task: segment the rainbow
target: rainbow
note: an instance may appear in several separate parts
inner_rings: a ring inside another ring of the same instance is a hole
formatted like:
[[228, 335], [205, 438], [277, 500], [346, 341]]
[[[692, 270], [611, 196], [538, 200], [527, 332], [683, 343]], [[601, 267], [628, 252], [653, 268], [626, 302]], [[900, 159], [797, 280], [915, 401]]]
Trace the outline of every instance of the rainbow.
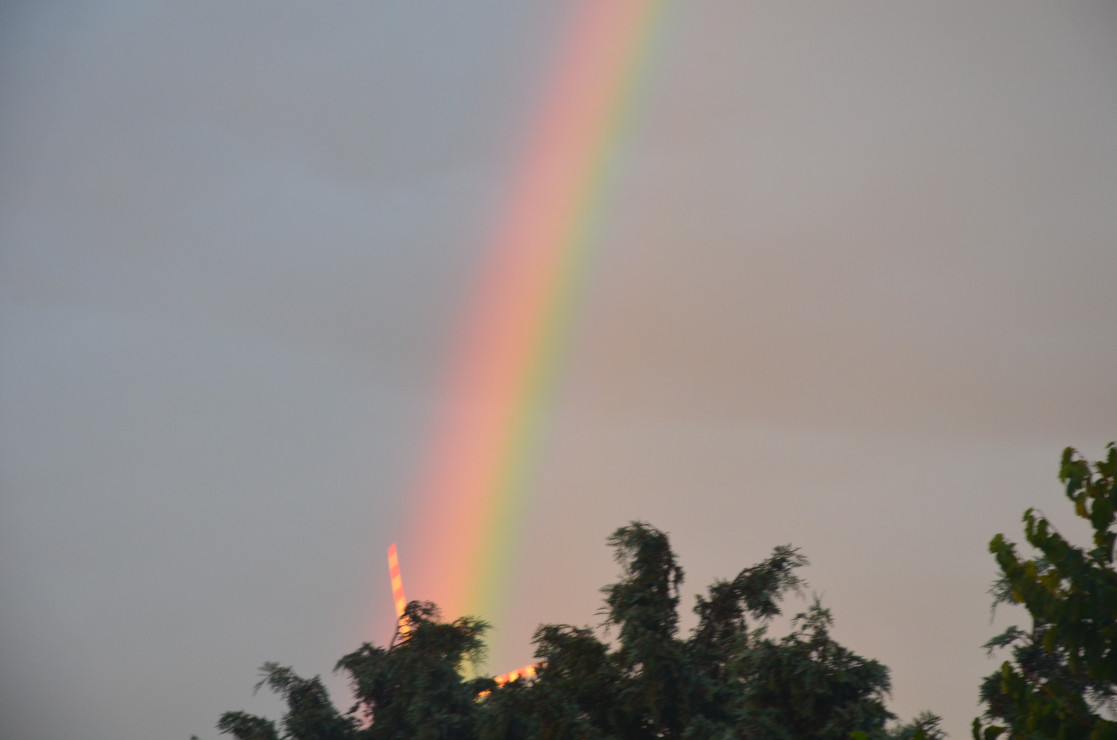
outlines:
[[663, 3], [659, 0], [580, 0], [517, 176], [457, 336], [435, 430], [416, 488], [406, 506], [410, 516], [400, 543], [410, 563], [417, 563], [423, 598], [438, 603], [447, 617], [469, 614], [491, 619], [502, 608], [511, 554], [518, 543], [517, 525], [523, 516], [546, 417], [590, 255], [603, 223], [606, 197], [630, 121]]

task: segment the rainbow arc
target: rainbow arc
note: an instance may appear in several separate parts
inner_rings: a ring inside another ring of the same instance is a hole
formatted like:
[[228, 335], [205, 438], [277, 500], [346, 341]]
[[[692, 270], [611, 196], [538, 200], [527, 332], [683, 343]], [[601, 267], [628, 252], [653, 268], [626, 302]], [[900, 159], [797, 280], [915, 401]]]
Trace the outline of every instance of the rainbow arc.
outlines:
[[620, 173], [620, 161], [627, 144], [666, 0], [577, 0], [533, 125], [529, 130], [507, 203], [496, 221], [470, 301], [465, 305], [447, 365], [438, 412], [408, 503], [410, 514], [403, 540], [421, 554], [418, 577], [448, 615], [474, 614], [498, 621], [505, 607], [523, 519], [528, 514], [532, 485], [574, 320], [592, 257], [603, 237], [609, 196]]
[[[398, 633], [402, 642], [406, 642], [410, 637], [412, 629], [406, 613], [407, 602], [403, 587], [401, 571], [396, 543], [392, 543], [388, 549], [388, 559], [394, 603], [397, 615]], [[529, 664], [518, 669], [501, 674], [492, 678], [499, 687], [522, 678], [535, 677], [539, 668], [539, 664]], [[486, 697], [490, 692], [482, 692], [478, 698]]]

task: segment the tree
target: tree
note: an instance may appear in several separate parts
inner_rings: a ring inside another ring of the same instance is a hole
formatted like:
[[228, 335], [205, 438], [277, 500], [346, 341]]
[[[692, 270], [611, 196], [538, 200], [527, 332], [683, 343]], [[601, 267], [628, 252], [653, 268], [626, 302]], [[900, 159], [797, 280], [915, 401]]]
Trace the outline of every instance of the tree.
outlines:
[[486, 623], [468, 618], [442, 623], [433, 604], [412, 601], [405, 612], [413, 628], [406, 640], [398, 635], [386, 649], [366, 643], [339, 661], [336, 667], [349, 673], [356, 702], [345, 716], [334, 710], [319, 679], [303, 679], [278, 664], [265, 664], [262, 683], [282, 695], [288, 705], [280, 736], [273, 722], [241, 712], [226, 712], [217, 727], [241, 740], [385, 740], [391, 738], [509, 740], [522, 738], [642, 740], [646, 738], [784, 740], [813, 739], [910, 740], [941, 737], [935, 715], [922, 715], [907, 726], [885, 727], [894, 717], [883, 704], [890, 687], [888, 669], [841, 646], [831, 637], [832, 615], [817, 602], [793, 620], [790, 632], [777, 640], [766, 633], [785, 596], [803, 588], [796, 571], [808, 561], [792, 546], [776, 547], [771, 556], [727, 581], [716, 581], [696, 602], [697, 625], [686, 638], [679, 637], [679, 590], [685, 576], [664, 533], [640, 521], [616, 530], [609, 539], [621, 571], [619, 581], [602, 589], [605, 599], [601, 632], [587, 627], [543, 624], [533, 637], [540, 668], [536, 677], [498, 686], [490, 679], [463, 679], [462, 668], [483, 655]]
[[467, 740], [476, 736], [477, 695], [492, 684], [491, 680], [463, 681], [461, 673], [466, 662], [477, 664], [484, 656], [483, 636], [489, 624], [466, 616], [449, 623], [440, 622], [437, 606], [413, 600], [406, 608], [405, 616], [412, 626], [408, 639], [396, 641], [387, 650], [367, 643], [338, 662], [337, 667], [348, 672], [357, 702], [349, 713], [359, 715], [369, 723], [369, 730], [360, 736], [373, 740], [384, 738], [415, 738], [419, 740]]
[[[559, 625], [541, 626], [534, 638], [542, 668], [533, 684], [513, 688], [515, 701], [491, 706], [498, 715], [505, 707], [539, 735], [494, 734], [486, 737], [611, 738], [636, 740], [646, 738], [747, 738], [759, 740], [845, 740], [858, 730], [874, 740], [895, 737], [915, 738], [937, 727], [938, 718], [928, 714], [904, 736], [884, 727], [893, 716], [883, 701], [890, 687], [887, 667], [863, 658], [835, 642], [830, 633], [832, 615], [817, 602], [793, 620], [792, 632], [779, 640], [767, 636], [769, 622], [781, 613], [780, 601], [804, 585], [795, 572], [808, 561], [792, 546], [777, 547], [767, 560], [741, 571], [732, 581], [717, 581], [695, 603], [698, 624], [685, 640], [678, 636], [679, 588], [685, 578], [665, 534], [641, 521], [616, 530], [609, 540], [622, 573], [619, 582], [605, 587], [604, 628], [617, 630], [615, 644], [607, 644], [590, 629]], [[493, 696], [500, 701], [505, 689]]]
[[[294, 740], [344, 740], [349, 737], [354, 726], [353, 719], [340, 716], [329, 700], [327, 691], [318, 677], [304, 679], [298, 676], [289, 668], [273, 663], [266, 663], [261, 669], [263, 676], [256, 688], [266, 685], [284, 698], [290, 708], [283, 721], [284, 737]], [[222, 717], [218, 724], [219, 729], [232, 734], [240, 740], [272, 740], [278, 737], [274, 724], [268, 720], [239, 712], [229, 712]]]
[[761, 737], [794, 739], [808, 737], [820, 740], [845, 740], [852, 732], [879, 733], [893, 716], [885, 707], [882, 700], [890, 687], [888, 669], [876, 661], [861, 658], [833, 640], [829, 632], [833, 622], [831, 614], [816, 601], [807, 611], [796, 616], [793, 631], [779, 641], [762, 640], [740, 654], [735, 667], [744, 689], [738, 702], [743, 714]]
[[[283, 719], [284, 740], [379, 740], [383, 738], [415, 738], [419, 740], [467, 740], [476, 737], [477, 694], [494, 683], [490, 680], [464, 681], [461, 672], [466, 662], [479, 661], [484, 655], [483, 635], [489, 626], [481, 621], [464, 617], [448, 624], [440, 621], [436, 605], [415, 601], [407, 605], [405, 614], [412, 627], [409, 640], [396, 640], [386, 649], [367, 643], [339, 660], [336, 669], [348, 671], [356, 702], [344, 717], [335, 710], [319, 677], [303, 680], [290, 669], [270, 662], [262, 666], [263, 677], [256, 688], [266, 685], [284, 698], [289, 708]], [[241, 740], [280, 740], [272, 721], [241, 712], [227, 712], [221, 717], [217, 728]]]
[[1025, 607], [1033, 619], [1029, 630], [1013, 626], [988, 642], [987, 650], [1010, 648], [1012, 657], [982, 683], [980, 694], [985, 708], [984, 719], [994, 723], [984, 727], [980, 718], [974, 720], [974, 740], [992, 740], [1006, 734], [1010, 738], [1059, 738], [1065, 740], [1104, 740], [1117, 738], [1117, 722], [1113, 722], [1117, 684], [1117, 573], [1114, 566], [1114, 546], [1117, 539], [1117, 447], [1110, 442], [1106, 459], [1090, 464], [1069, 446], [1063, 453], [1059, 478], [1077, 516], [1088, 521], [1093, 531], [1092, 546], [1080, 547], [1069, 543], [1044, 516], [1029, 508], [1024, 514], [1025, 538], [1040, 553], [1032, 559], [1022, 559], [1014, 545], [998, 533], [989, 545], [1003, 574], [993, 588], [994, 603], [1018, 603]]

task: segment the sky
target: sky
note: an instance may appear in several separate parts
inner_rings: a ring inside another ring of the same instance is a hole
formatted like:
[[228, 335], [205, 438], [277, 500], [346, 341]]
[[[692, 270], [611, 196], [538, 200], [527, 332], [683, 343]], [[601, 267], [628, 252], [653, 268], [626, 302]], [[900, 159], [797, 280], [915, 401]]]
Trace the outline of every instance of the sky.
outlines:
[[[263, 3], [15, 2], [0, 4], [0, 736], [13, 737], [215, 738], [218, 715], [232, 708], [277, 715], [277, 702], [251, 689], [269, 659], [325, 678], [342, 709], [349, 698], [333, 663], [364, 641], [387, 643], [394, 619], [384, 550], [414, 518], [438, 520], [438, 507], [416, 512], [415, 483], [428, 456], [462, 313], [468, 309], [568, 31], [573, 4], [558, 2]], [[980, 679], [997, 667], [980, 645], [1023, 615], [1003, 608], [992, 618], [987, 590], [996, 572], [986, 544], [998, 531], [1020, 541], [1022, 511], [1035, 505], [1071, 536], [1080, 535], [1056, 479], [1061, 448], [1070, 444], [1095, 459], [1117, 434], [1117, 136], [1117, 7], [1110, 3], [696, 2], [670, 5], [644, 62], [645, 82], [615, 149], [615, 170], [572, 318], [517, 529], [504, 611], [493, 615], [493, 673], [531, 661], [530, 635], [539, 623], [597, 624], [603, 586], [617, 577], [605, 540], [616, 526], [643, 519], [668, 533], [687, 575], [682, 601], [790, 542], [809, 556], [808, 589], [834, 611], [836, 639], [892, 669], [891, 708], [904, 718], [931, 708], [955, 738], [967, 736]], [[438, 601], [425, 574], [440, 566], [400, 546], [407, 596]]]

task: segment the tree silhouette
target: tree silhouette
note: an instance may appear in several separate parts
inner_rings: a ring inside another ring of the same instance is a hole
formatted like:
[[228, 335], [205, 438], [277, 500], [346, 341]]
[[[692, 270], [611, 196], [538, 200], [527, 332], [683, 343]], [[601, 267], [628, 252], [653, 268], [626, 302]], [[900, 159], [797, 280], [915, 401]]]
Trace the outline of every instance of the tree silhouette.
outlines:
[[831, 638], [832, 615], [816, 601], [793, 619], [789, 633], [778, 639], [767, 634], [785, 596], [803, 589], [796, 571], [807, 564], [806, 558], [791, 546], [776, 547], [769, 558], [738, 573], [732, 580], [715, 582], [696, 601], [697, 626], [684, 638], [679, 636], [679, 592], [684, 576], [666, 534], [641, 521], [617, 529], [608, 540], [621, 570], [618, 582], [604, 587], [603, 624], [598, 628], [543, 624], [532, 638], [540, 666], [536, 676], [499, 686], [491, 679], [464, 679], [465, 664], [483, 657], [486, 623], [469, 617], [443, 623], [434, 604], [412, 601], [404, 613], [412, 630], [384, 648], [366, 643], [336, 664], [349, 675], [356, 702], [344, 716], [333, 708], [319, 679], [301, 679], [289, 668], [267, 663], [261, 683], [280, 694], [288, 704], [280, 735], [272, 721], [240, 712], [225, 713], [217, 726], [240, 740], [380, 740], [400, 738], [482, 740], [605, 738], [627, 740], [650, 738], [784, 740], [826, 740], [942, 737], [935, 715], [925, 714], [905, 726], [885, 727], [894, 716], [883, 703], [890, 688], [888, 668], [843, 647]]

